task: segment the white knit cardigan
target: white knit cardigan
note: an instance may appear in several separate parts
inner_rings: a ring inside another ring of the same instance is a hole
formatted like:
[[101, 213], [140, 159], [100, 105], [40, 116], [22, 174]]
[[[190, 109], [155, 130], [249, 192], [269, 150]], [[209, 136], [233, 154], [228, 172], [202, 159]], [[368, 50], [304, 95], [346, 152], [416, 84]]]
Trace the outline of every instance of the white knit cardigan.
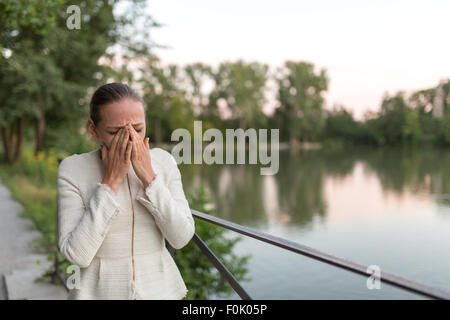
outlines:
[[188, 244], [195, 232], [195, 224], [183, 190], [180, 172], [173, 156], [168, 152], [159, 148], [152, 148], [149, 152], [156, 177], [145, 190], [142, 183], [135, 173], [132, 164], [116, 195], [106, 184], [101, 184], [104, 174], [99, 149], [86, 153], [70, 155], [61, 162], [58, 169], [58, 246], [61, 253], [72, 263], [80, 267], [80, 287], [70, 290], [68, 299], [183, 299], [188, 291], [177, 266], [165, 245], [165, 238], [174, 248], [179, 249]]

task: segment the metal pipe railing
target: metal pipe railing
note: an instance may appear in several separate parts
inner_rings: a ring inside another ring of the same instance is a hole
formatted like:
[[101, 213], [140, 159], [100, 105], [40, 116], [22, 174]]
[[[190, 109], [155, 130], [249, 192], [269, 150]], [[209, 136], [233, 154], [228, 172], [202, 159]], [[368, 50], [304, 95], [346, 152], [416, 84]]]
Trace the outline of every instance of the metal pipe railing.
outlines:
[[[200, 219], [253, 238], [294, 252], [314, 259], [361, 275], [368, 276], [368, 266], [356, 263], [349, 260], [334, 256], [289, 240], [278, 237], [265, 233], [213, 216], [195, 210], [191, 210], [193, 216]], [[381, 272], [380, 281], [390, 284], [396, 287], [434, 299], [450, 299], [450, 292], [422, 284], [387, 272]]]

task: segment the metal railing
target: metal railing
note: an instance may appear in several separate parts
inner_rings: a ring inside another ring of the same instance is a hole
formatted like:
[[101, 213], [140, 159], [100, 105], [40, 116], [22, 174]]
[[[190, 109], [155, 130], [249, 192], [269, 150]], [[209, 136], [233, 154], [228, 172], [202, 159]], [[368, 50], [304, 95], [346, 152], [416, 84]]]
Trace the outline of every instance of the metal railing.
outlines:
[[[276, 246], [300, 254], [327, 264], [333, 265], [342, 269], [365, 276], [371, 275], [368, 272], [368, 266], [356, 263], [349, 260], [328, 254], [307, 246], [243, 226], [232, 222], [191, 209], [191, 211], [194, 217], [225, 228], [227, 229]], [[422, 284], [387, 272], [381, 272], [380, 281], [411, 292], [427, 297], [435, 299], [450, 299], [450, 292]], [[228, 270], [222, 271], [218, 268], [219, 271], [235, 290], [238, 295], [243, 299], [251, 299], [234, 278], [229, 276], [230, 272]], [[206, 244], [195, 234], [193, 238], [195, 243], [199, 246], [202, 251], [210, 251]], [[221, 262], [216, 257], [207, 255], [208, 259], [215, 265]]]
[[[252, 229], [202, 212], [191, 209], [193, 217], [255, 239], [296, 253], [345, 270], [361, 275], [366, 276], [370, 275], [368, 271], [369, 266], [359, 264], [349, 260], [328, 254], [307, 246], [285, 239]], [[450, 300], [450, 292], [413, 281], [388, 272], [381, 272], [380, 277], [380, 281], [410, 292], [434, 299]], [[232, 274], [201, 238], [194, 232], [193, 240], [202, 252], [243, 300], [252, 300], [250, 296]], [[55, 253], [55, 274], [62, 282], [67, 289], [65, 277], [59, 272], [58, 265], [57, 253]], [[173, 258], [174, 250], [166, 239], [165, 244]]]

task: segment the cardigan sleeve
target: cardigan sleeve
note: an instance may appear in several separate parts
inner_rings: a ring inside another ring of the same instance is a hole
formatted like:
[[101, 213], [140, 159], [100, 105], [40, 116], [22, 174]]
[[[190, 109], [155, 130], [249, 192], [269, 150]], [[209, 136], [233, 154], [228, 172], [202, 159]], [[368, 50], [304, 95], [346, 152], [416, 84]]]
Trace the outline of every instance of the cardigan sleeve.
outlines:
[[61, 253], [72, 263], [77, 265], [81, 268], [85, 268], [89, 266], [101, 245], [104, 239], [113, 219], [122, 211], [119, 204], [118, 198], [110, 188], [106, 184], [98, 183], [94, 192], [86, 205], [83, 201], [79, 188], [74, 179], [77, 173], [76, 164], [71, 163], [67, 157], [59, 164], [57, 181], [58, 193], [58, 247]]
[[162, 151], [170, 157], [166, 163], [167, 176], [167, 186], [166, 186], [160, 173], [157, 173], [155, 178], [144, 190], [144, 196], [137, 196], [137, 200], [150, 211], [154, 218], [157, 225], [172, 247], [176, 249], [180, 249], [189, 243], [195, 232], [195, 225], [193, 217], [183, 190], [181, 176], [180, 172], [175, 160], [171, 154], [166, 151]]

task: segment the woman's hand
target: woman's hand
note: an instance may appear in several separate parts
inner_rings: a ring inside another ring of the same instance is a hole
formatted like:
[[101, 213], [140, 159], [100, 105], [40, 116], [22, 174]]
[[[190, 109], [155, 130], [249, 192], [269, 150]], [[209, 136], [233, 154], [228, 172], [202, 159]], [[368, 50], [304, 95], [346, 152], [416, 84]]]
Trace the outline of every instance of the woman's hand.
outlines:
[[101, 149], [102, 161], [105, 174], [102, 183], [107, 185], [116, 193], [123, 180], [128, 172], [129, 167], [131, 160], [132, 143], [129, 140], [129, 131], [122, 127], [113, 138], [110, 148], [108, 150], [104, 144]]
[[154, 172], [151, 164], [151, 160], [149, 150], [150, 150], [148, 137], [144, 140], [142, 140], [131, 124], [127, 124], [130, 134], [132, 142], [133, 148], [132, 147], [131, 161], [135, 172], [138, 177], [142, 182], [144, 186], [144, 189], [152, 182], [155, 177], [155, 173]]

